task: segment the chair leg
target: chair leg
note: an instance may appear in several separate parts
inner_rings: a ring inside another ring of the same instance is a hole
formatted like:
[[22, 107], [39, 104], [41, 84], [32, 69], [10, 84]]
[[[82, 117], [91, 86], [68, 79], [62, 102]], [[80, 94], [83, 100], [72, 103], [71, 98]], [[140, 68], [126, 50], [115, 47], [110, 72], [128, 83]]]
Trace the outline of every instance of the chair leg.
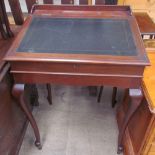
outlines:
[[103, 88], [105, 87], [101, 86], [99, 92], [98, 99], [97, 97], [97, 102], [100, 103], [103, 90]]
[[34, 131], [35, 137], [36, 139], [35, 144], [38, 149], [42, 149], [41, 143], [39, 130], [35, 120], [31, 112], [25, 102], [24, 95], [24, 84], [14, 84], [12, 91], [12, 94], [14, 98], [18, 101], [25, 114], [30, 122], [31, 125]]
[[117, 87], [113, 87], [112, 100], [112, 108], [114, 108], [117, 102], [116, 98], [117, 92]]
[[3, 39], [7, 39], [8, 37], [4, 29], [2, 21], [1, 20], [1, 16], [0, 18], [0, 29], [1, 35]]
[[153, 39], [154, 35], [150, 35], [150, 39]]
[[52, 96], [51, 85], [50, 84], [46, 84], [47, 89], [48, 93], [47, 99], [48, 99], [50, 105], [52, 105]]

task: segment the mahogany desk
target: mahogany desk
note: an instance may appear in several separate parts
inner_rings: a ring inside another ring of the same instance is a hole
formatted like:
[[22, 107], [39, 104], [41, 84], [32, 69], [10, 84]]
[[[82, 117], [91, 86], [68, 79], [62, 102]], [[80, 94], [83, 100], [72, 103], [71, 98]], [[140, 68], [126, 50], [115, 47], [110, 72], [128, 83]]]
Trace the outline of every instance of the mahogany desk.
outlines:
[[[41, 149], [40, 135], [37, 125], [31, 113], [26, 106], [24, 102], [23, 93], [24, 85], [20, 84], [31, 83], [52, 83], [72, 85], [80, 85], [97, 86], [106, 85], [127, 88], [136, 88], [134, 89], [130, 89], [131, 92], [140, 86], [145, 66], [150, 64], [147, 58], [141, 37], [139, 33], [135, 18], [133, 16], [129, 7], [125, 6], [122, 7], [118, 6], [64, 6], [42, 5], [35, 5], [31, 14], [27, 19], [21, 31], [17, 37], [5, 58], [6, 61], [10, 62], [11, 66], [11, 72], [13, 75], [16, 83], [13, 88], [12, 93], [14, 96], [20, 100], [20, 104], [29, 119], [34, 131], [36, 138], [35, 144]], [[127, 125], [130, 119], [139, 105], [141, 100], [141, 94], [139, 93], [131, 93], [131, 108], [126, 115], [126, 116], [119, 131], [118, 142], [118, 154], [123, 150], [122, 139]]]

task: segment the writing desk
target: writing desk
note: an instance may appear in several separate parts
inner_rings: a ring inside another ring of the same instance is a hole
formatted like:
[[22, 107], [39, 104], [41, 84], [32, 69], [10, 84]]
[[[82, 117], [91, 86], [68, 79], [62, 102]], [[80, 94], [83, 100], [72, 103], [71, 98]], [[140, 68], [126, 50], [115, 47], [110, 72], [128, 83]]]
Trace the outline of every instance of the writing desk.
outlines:
[[[20, 99], [20, 104], [30, 121], [35, 133], [36, 139], [36, 146], [41, 147], [39, 131], [36, 123], [31, 113], [24, 103], [23, 96], [23, 87], [19, 84], [30, 83], [52, 83], [72, 85], [86, 85], [97, 86], [106, 85], [127, 88], [139, 88], [141, 83], [145, 66], [149, 64], [145, 51], [141, 37], [139, 33], [135, 18], [133, 16], [130, 8], [126, 6], [122, 7], [118, 6], [64, 6], [42, 5], [35, 5], [30, 16], [26, 20], [21, 31], [17, 37], [5, 58], [6, 61], [10, 62], [11, 66], [11, 72], [14, 76], [15, 84], [12, 92], [15, 97]], [[126, 115], [126, 117], [119, 131], [118, 142], [118, 154], [122, 151], [123, 147], [121, 142], [127, 125], [130, 119], [140, 103], [141, 94], [136, 94], [131, 94], [132, 102], [131, 108]]]

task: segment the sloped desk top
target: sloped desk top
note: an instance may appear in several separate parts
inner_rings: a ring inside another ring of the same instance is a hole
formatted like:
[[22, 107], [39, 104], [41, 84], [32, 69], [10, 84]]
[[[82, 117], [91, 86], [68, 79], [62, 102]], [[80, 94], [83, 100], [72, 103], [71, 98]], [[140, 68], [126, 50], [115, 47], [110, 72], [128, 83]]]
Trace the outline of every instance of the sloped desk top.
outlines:
[[17, 52], [24, 52], [22, 51], [33, 53], [54, 53], [77, 54], [96, 54], [105, 55], [126, 56], [133, 56], [137, 55], [137, 51], [132, 34], [129, 23], [127, 19], [99, 19], [77, 18], [79, 19], [71, 18], [57, 18], [37, 17], [33, 17], [29, 27], [20, 45], [17, 49]]
[[145, 65], [149, 64], [149, 63], [137, 25], [136, 21], [129, 7], [105, 6], [68, 6], [36, 5], [33, 10], [33, 14], [28, 17], [22, 29], [13, 45], [10, 49], [5, 59], [8, 60], [12, 60], [16, 59], [27, 61], [32, 60], [39, 61], [41, 60], [46, 61], [64, 61], [69, 60], [69, 62], [88, 62], [125, 64], [134, 64]]

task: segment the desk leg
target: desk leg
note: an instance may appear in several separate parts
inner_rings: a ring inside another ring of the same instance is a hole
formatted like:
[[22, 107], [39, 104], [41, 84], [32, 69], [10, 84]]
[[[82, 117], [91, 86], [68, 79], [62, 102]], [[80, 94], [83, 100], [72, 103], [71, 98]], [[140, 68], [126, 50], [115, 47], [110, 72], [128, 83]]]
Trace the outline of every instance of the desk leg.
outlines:
[[130, 95], [125, 97], [127, 98], [123, 101], [125, 102], [128, 100], [128, 96], [129, 98], [131, 102], [130, 101], [130, 106], [127, 112], [122, 124], [119, 132], [118, 141], [118, 152], [116, 153], [120, 154], [123, 150], [123, 147], [122, 142], [123, 138], [126, 128], [127, 127], [129, 122], [136, 111], [140, 105], [142, 101], [143, 97], [141, 89], [129, 89], [129, 94]]
[[30, 122], [31, 125], [34, 131], [34, 132], [36, 139], [35, 144], [37, 148], [38, 146], [38, 149], [42, 149], [40, 138], [40, 135], [38, 127], [34, 118], [31, 112], [27, 106], [24, 99], [24, 84], [14, 84], [12, 91], [12, 94], [15, 99], [17, 99], [17, 100], [19, 103], [25, 114]]
[[105, 87], [101, 86], [99, 92], [99, 94], [97, 98], [97, 102], [100, 103], [101, 98], [103, 90], [103, 88]]
[[117, 103], [116, 97], [117, 93], [117, 87], [113, 87], [112, 100], [112, 108], [114, 108], [116, 103]]
[[47, 99], [48, 99], [50, 105], [52, 105], [52, 96], [51, 85], [50, 84], [46, 84], [47, 89], [48, 93]]

